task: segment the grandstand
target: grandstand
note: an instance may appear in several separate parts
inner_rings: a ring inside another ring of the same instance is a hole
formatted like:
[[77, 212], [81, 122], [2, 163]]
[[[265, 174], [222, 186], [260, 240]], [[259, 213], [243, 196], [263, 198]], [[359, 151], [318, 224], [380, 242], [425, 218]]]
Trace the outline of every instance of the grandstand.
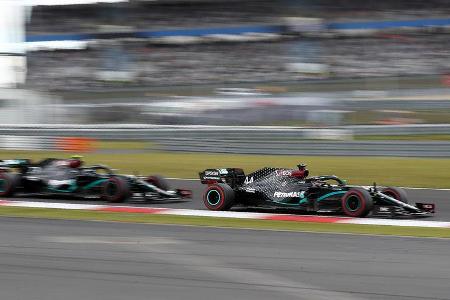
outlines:
[[[293, 72], [286, 67], [290, 62], [307, 61], [294, 55], [308, 48], [316, 62], [329, 66], [328, 78], [336, 78], [378, 76], [399, 76], [433, 74], [442, 74], [450, 71], [450, 61], [448, 51], [450, 44], [447, 35], [433, 35], [432, 39], [427, 35], [415, 35], [404, 40], [384, 37], [360, 39], [334, 39], [302, 41], [226, 44], [210, 44], [188, 45], [181, 47], [165, 47], [149, 46], [144, 43], [135, 43], [131, 46], [124, 47], [112, 57], [108, 58], [109, 45], [98, 46], [84, 51], [34, 52], [29, 54], [28, 77], [30, 84], [43, 89], [50, 81], [54, 89], [112, 86], [128, 87], [147, 85], [181, 85], [190, 84], [256, 82], [301, 80], [307, 78], [317, 78], [316, 75]], [[108, 82], [100, 78], [101, 71], [106, 69], [115, 70], [133, 70], [132, 78], [118, 82]], [[112, 61], [116, 62], [115, 66], [108, 68]]]
[[141, 2], [137, 1], [131, 2], [107, 4], [64, 6], [45, 6], [33, 8], [32, 17], [27, 25], [27, 31], [30, 35], [60, 33], [89, 33], [116, 30], [148, 30], [182, 28], [200, 28], [247, 25], [254, 24], [278, 23], [279, 9], [278, 1], [263, 0], [253, 1], [224, 1], [175, 3], [162, 1], [152, 2]]
[[[27, 85], [34, 88], [56, 90], [95, 88], [204, 84], [208, 83], [221, 84], [226, 83], [292, 81], [307, 79], [317, 79], [445, 74], [450, 70], [449, 37], [447, 31], [450, 26], [450, 7], [445, 0], [419, 1], [358, 1], [352, 0], [330, 1], [257, 1], [252, 1], [148, 2], [137, 1], [90, 6], [40, 7], [34, 8], [27, 29], [27, 41], [75, 40], [85, 42], [82, 50], [42, 51], [28, 53], [28, 66]], [[298, 17], [299, 23], [294, 32], [284, 24], [287, 17]], [[311, 24], [317, 25], [313, 36], [304, 33], [312, 28]]]

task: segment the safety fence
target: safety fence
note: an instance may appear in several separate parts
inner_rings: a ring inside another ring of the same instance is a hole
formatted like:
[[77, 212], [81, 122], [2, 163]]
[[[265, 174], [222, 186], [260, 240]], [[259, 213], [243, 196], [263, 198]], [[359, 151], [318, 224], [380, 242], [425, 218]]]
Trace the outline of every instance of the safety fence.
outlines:
[[228, 137], [245, 140], [258, 139], [305, 139], [350, 139], [354, 136], [363, 135], [408, 135], [431, 134], [450, 134], [450, 124], [418, 124], [396, 125], [368, 125], [342, 126], [322, 128], [271, 126], [221, 126], [199, 125], [165, 125], [143, 124], [0, 124], [0, 135], [21, 136], [87, 137], [101, 139], [127, 139], [132, 140], [170, 138], [198, 138], [202, 137], [215, 138]]
[[258, 127], [222, 126], [181, 126], [140, 124], [100, 125], [0, 125], [0, 149], [60, 150], [82, 152], [95, 150], [95, 140], [100, 139], [123, 140], [138, 140], [155, 142], [163, 150], [178, 151], [256, 154], [313, 155], [385, 156], [428, 157], [450, 157], [450, 142], [444, 141], [404, 141], [396, 140], [364, 141], [351, 139], [355, 135], [394, 135], [417, 134], [450, 134], [450, 125], [396, 125], [374, 126], [359, 126], [332, 128]]
[[223, 140], [201, 140], [171, 139], [159, 142], [165, 150], [174, 151], [197, 152], [228, 153], [253, 154], [260, 154], [267, 155], [271, 154], [282, 155], [294, 155], [345, 156], [384, 156], [407, 157], [450, 157], [450, 142], [406, 141], [349, 141], [315, 140], [285, 141], [277, 141], [267, 140], [263, 141]]

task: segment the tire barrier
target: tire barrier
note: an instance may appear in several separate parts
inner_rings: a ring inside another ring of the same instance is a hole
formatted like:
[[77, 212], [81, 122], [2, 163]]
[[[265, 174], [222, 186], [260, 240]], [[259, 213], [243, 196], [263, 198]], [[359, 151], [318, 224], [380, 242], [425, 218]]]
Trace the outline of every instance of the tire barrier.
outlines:
[[91, 152], [95, 149], [94, 144], [95, 140], [91, 138], [79, 137], [63, 137], [59, 138], [54, 138], [55, 140], [56, 149], [58, 150], [74, 152]]
[[57, 151], [80, 152], [91, 152], [95, 150], [95, 139], [90, 138], [70, 137], [29, 136], [28, 136], [0, 136], [0, 148], [10, 150], [40, 150]]
[[54, 143], [53, 138], [47, 138], [36, 136], [0, 136], [0, 146], [2, 149], [15, 150], [49, 150], [54, 149]]

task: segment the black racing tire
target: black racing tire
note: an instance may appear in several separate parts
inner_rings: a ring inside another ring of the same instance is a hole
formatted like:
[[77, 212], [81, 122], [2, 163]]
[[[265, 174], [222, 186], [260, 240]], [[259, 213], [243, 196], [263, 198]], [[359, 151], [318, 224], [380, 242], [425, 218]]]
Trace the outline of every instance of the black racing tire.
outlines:
[[373, 201], [372, 197], [368, 191], [362, 188], [351, 188], [341, 199], [342, 206], [342, 210], [347, 216], [354, 217], [364, 217], [368, 215], [372, 211], [373, 207]]
[[127, 181], [123, 178], [117, 176], [113, 176], [103, 183], [101, 193], [101, 198], [106, 201], [113, 203], [123, 202], [129, 198], [131, 193], [129, 185]]
[[0, 172], [0, 197], [9, 197], [13, 196], [16, 190], [20, 180], [20, 175], [6, 172]]
[[224, 211], [228, 210], [233, 206], [235, 198], [235, 193], [233, 189], [229, 185], [220, 183], [209, 186], [206, 190], [203, 195], [203, 200], [204, 204], [209, 210], [218, 211]]
[[406, 191], [400, 188], [396, 187], [386, 187], [380, 192], [382, 193], [393, 198], [402, 202], [408, 204], [408, 197]]
[[163, 177], [159, 175], [152, 175], [148, 177], [147, 176], [146, 182], [147, 182], [154, 185], [160, 189], [166, 191], [170, 190], [170, 186], [168, 180]]

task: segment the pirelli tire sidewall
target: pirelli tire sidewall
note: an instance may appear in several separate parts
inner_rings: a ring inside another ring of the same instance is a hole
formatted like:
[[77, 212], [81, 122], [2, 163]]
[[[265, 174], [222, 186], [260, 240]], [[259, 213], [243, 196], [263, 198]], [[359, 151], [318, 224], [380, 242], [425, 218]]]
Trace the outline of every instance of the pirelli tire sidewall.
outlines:
[[146, 182], [152, 184], [160, 189], [167, 191], [170, 190], [170, 186], [168, 181], [163, 176], [157, 175], [152, 175], [147, 177]]
[[12, 173], [6, 172], [0, 172], [0, 182], [1, 180], [0, 189], [0, 196], [3, 197], [9, 197], [13, 196], [19, 184], [20, 180], [20, 175]]
[[210, 210], [218, 211], [222, 211], [229, 210], [233, 206], [235, 198], [235, 192], [231, 187], [226, 184], [218, 183], [220, 184], [215, 184], [207, 187], [203, 195], [203, 201], [205, 206]]
[[380, 192], [395, 199], [407, 204], [408, 202], [408, 197], [405, 190], [395, 187], [387, 187]]
[[352, 188], [341, 198], [342, 204], [342, 210], [345, 215], [352, 217], [364, 217], [368, 215], [373, 209], [373, 201], [372, 197], [368, 191], [362, 188]]
[[130, 195], [130, 188], [128, 182], [123, 178], [117, 176], [113, 176], [103, 183], [102, 187], [101, 196], [102, 199], [109, 202], [114, 203], [124, 202]]

